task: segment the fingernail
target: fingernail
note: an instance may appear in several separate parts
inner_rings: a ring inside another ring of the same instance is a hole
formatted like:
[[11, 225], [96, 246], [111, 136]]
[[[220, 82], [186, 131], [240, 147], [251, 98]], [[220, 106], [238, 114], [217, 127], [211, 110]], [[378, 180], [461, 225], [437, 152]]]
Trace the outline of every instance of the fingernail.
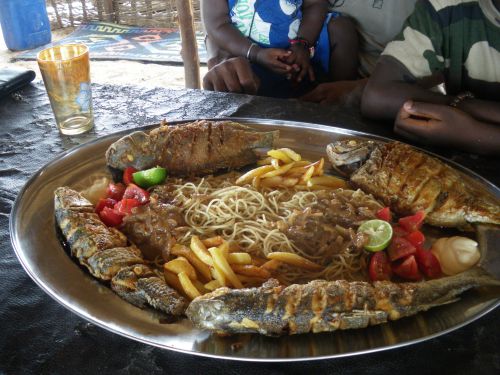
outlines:
[[405, 102], [404, 105], [404, 109], [408, 111], [414, 110], [413, 109], [413, 101], [410, 100], [410, 101]]

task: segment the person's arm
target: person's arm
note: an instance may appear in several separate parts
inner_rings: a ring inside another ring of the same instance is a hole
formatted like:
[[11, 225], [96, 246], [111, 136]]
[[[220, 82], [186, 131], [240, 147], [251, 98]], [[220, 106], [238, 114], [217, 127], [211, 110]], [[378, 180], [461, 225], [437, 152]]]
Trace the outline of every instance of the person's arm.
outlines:
[[319, 36], [328, 12], [328, 1], [324, 0], [304, 0], [302, 7], [302, 18], [297, 37], [308, 41], [310, 45], [314, 45], [317, 41]]
[[278, 74], [286, 74], [292, 70], [291, 66], [281, 62], [288, 57], [290, 53], [286, 50], [273, 48], [261, 48], [242, 34], [231, 22], [227, 0], [201, 0], [201, 6], [202, 20], [209, 41], [214, 43], [218, 49], [223, 49], [232, 57], [240, 57], [249, 58]]

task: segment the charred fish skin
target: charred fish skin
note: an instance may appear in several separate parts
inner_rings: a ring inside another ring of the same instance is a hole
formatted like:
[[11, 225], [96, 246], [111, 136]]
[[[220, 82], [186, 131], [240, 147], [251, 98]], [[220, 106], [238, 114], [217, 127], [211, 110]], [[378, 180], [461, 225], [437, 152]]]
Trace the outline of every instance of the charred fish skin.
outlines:
[[[93, 205], [77, 192], [67, 187], [61, 187], [55, 190], [54, 204], [56, 220], [71, 250], [71, 254], [77, 258], [82, 265], [86, 267], [93, 276], [102, 281], [111, 281], [112, 289], [124, 299], [140, 307], [150, 306], [171, 315], [182, 315], [187, 304], [186, 300], [166, 284], [164, 280], [154, 273], [145, 265], [141, 251], [134, 245], [128, 245], [126, 236], [116, 229], [107, 227], [93, 211]], [[129, 273], [131, 266], [133, 270], [134, 277]]]
[[115, 275], [111, 281], [111, 285], [113, 290], [124, 299], [136, 306], [143, 308], [150, 306], [171, 315], [182, 315], [187, 305], [187, 301], [183, 297], [179, 297], [176, 292], [166, 285], [164, 281], [149, 267], [143, 264], [137, 264], [135, 265], [123, 268]]
[[226, 121], [220, 121], [216, 122], [204, 120], [194, 122], [182, 125], [170, 126], [165, 125], [152, 130], [149, 134], [142, 132], [135, 132], [118, 140], [109, 147], [106, 153], [107, 164], [112, 169], [122, 170], [130, 166], [140, 170], [146, 169], [157, 166], [165, 167], [171, 175], [201, 175], [210, 174], [218, 171], [238, 168], [257, 162], [257, 156], [254, 150], [258, 148], [271, 148], [278, 137], [280, 131], [258, 132], [251, 128], [234, 122]]
[[500, 201], [467, 183], [459, 172], [437, 159], [400, 142], [383, 143], [379, 142], [372, 142], [373, 148], [359, 164], [358, 152], [366, 141], [358, 140], [343, 140], [327, 146], [327, 156], [336, 169], [343, 168], [349, 164], [350, 158], [349, 144], [353, 150], [353, 159], [355, 170], [351, 170], [350, 180], [352, 185], [372, 195], [383, 202], [400, 215], [409, 215], [421, 210], [426, 211], [426, 222], [431, 225], [442, 227], [451, 227], [466, 230], [472, 230], [471, 224], [476, 223], [500, 224]]
[[193, 300], [185, 313], [197, 328], [209, 330], [224, 334], [247, 333], [257, 333], [273, 336], [287, 334], [298, 334], [312, 332], [327, 332], [346, 329], [357, 329], [407, 317], [454, 300], [459, 294], [471, 288], [482, 286], [500, 286], [500, 281], [495, 280], [483, 270], [478, 267], [457, 275], [418, 283], [406, 283], [378, 282], [372, 284], [365, 282], [349, 282], [344, 280], [330, 281], [316, 280], [304, 285], [292, 285], [284, 288], [275, 280], [268, 281], [262, 287], [236, 290], [222, 288]]

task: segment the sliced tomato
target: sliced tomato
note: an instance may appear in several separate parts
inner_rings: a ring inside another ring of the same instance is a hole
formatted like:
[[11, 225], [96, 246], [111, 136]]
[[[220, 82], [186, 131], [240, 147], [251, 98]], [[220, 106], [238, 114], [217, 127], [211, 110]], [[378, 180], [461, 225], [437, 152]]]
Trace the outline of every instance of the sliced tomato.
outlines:
[[399, 219], [398, 224], [409, 233], [419, 230], [422, 225], [425, 218], [425, 213], [422, 209], [415, 214], [410, 216], [404, 217]]
[[124, 198], [115, 205], [114, 208], [116, 210], [120, 213], [126, 215], [130, 214], [133, 208], [136, 207], [140, 206], [141, 204], [137, 199], [133, 198]]
[[388, 257], [384, 251], [380, 251], [375, 253], [371, 257], [369, 267], [369, 276], [372, 281], [390, 280], [392, 275], [392, 270], [389, 261]]
[[400, 226], [396, 224], [396, 225], [391, 226], [393, 227], [393, 237], [404, 237], [408, 235], [409, 233], [404, 229]]
[[442, 272], [441, 267], [439, 261], [435, 255], [430, 251], [424, 249], [420, 247], [417, 247], [416, 256], [415, 254], [418, 265], [418, 267], [423, 274], [428, 278], [436, 278], [440, 276]]
[[388, 255], [390, 260], [393, 261], [404, 258], [408, 256], [416, 253], [416, 248], [406, 239], [402, 237], [393, 237], [392, 241], [388, 248]]
[[417, 230], [405, 236], [405, 240], [406, 239], [414, 246], [418, 248], [419, 247], [423, 246], [424, 242], [425, 242], [425, 238], [424, 234], [420, 231]]
[[112, 227], [116, 227], [120, 225], [121, 224], [123, 219], [123, 215], [118, 212], [118, 211], [112, 208], [106, 207], [104, 207], [99, 214], [99, 216], [105, 225]]
[[123, 183], [126, 185], [133, 183], [133, 173], [137, 172], [138, 171], [134, 168], [132, 167], [128, 167], [124, 170], [123, 175]]
[[397, 275], [404, 279], [414, 281], [422, 280], [422, 276], [418, 268], [417, 262], [414, 255], [410, 255], [405, 259], [402, 262], [393, 264], [392, 271]]
[[124, 193], [123, 198], [124, 199], [136, 199], [141, 205], [149, 202], [149, 193], [145, 190], [132, 183], [130, 183], [127, 187]]
[[105, 207], [113, 208], [116, 205], [117, 201], [111, 198], [101, 198], [96, 205], [95, 210], [95, 212], [99, 214], [103, 209]]
[[376, 212], [376, 217], [381, 220], [388, 221], [386, 222], [391, 222], [392, 218], [392, 214], [389, 207], [384, 207]]
[[117, 201], [121, 200], [125, 191], [125, 185], [121, 183], [111, 183], [108, 185], [107, 192], [107, 197], [113, 199]]

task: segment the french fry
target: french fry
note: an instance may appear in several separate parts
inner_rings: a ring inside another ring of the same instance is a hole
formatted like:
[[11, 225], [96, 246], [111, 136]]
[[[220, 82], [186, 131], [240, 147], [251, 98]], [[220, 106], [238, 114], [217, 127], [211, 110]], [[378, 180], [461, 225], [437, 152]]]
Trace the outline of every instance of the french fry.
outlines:
[[204, 288], [210, 291], [216, 290], [217, 288], [221, 287], [221, 285], [218, 280], [213, 280], [209, 282], [205, 284], [204, 283]]
[[[321, 158], [318, 163], [318, 165], [315, 165], [315, 175], [318, 176], [322, 176], [324, 172], [323, 170], [324, 166], [324, 158]], [[314, 164], [316, 164], [315, 162]]]
[[278, 269], [282, 264], [283, 263], [275, 259], [271, 259], [260, 266], [260, 267], [269, 271], [274, 271]]
[[225, 258], [227, 259], [229, 254], [229, 243], [226, 241], [225, 241], [219, 246], [218, 247], [221, 251]]
[[175, 244], [172, 248], [171, 252], [173, 255], [182, 256], [186, 258], [189, 262], [195, 269], [203, 282], [209, 282], [212, 278], [209, 267], [197, 257], [193, 251], [187, 247], [179, 244]]
[[292, 163], [289, 163], [279, 167], [279, 169], [276, 169], [266, 173], [262, 174], [260, 177], [263, 179], [271, 177], [280, 176], [286, 174], [286, 172], [290, 170], [294, 165], [294, 162], [290, 162]]
[[252, 260], [252, 264], [258, 266], [260, 266], [266, 263], [267, 261], [268, 263], [268, 260], [261, 258], [253, 257]]
[[293, 253], [283, 252], [275, 252], [267, 254], [267, 258], [270, 259], [277, 260], [287, 264], [295, 266], [312, 271], [319, 271], [323, 270], [323, 267], [317, 264], [312, 262], [305, 258], [299, 255]]
[[169, 271], [164, 270], [164, 277], [167, 284], [178, 292], [182, 294], [182, 295], [186, 295], [184, 291], [177, 275]]
[[306, 171], [301, 178], [301, 181], [307, 182], [312, 176], [315, 170], [313, 165], [311, 165]]
[[204, 239], [201, 240], [206, 247], [207, 248], [212, 247], [216, 247], [221, 245], [224, 241], [225, 240], [221, 237], [223, 236], [215, 236], [213, 237], [212, 237]]
[[[306, 166], [295, 166], [288, 171], [287, 176], [290, 177], [300, 177], [307, 171], [309, 164]], [[298, 163], [299, 162], [294, 163], [297, 165]]]
[[348, 186], [346, 181], [342, 179], [332, 176], [325, 175], [323, 176], [313, 177], [307, 182], [309, 182], [313, 185], [320, 185], [327, 186], [333, 188], [345, 188]]
[[185, 272], [182, 272], [177, 275], [180, 283], [185, 293], [188, 297], [191, 300], [199, 296], [201, 296], [201, 294], [198, 290], [193, 284], [188, 276]]
[[197, 279], [196, 272], [192, 265], [188, 261], [185, 257], [180, 256], [164, 264], [164, 269], [173, 273], [176, 274], [183, 272], [191, 279], [193, 280]]
[[271, 150], [267, 152], [267, 155], [273, 158], [278, 159], [282, 161], [286, 164], [291, 163], [293, 160], [284, 152], [280, 150]]
[[214, 266], [218, 268], [224, 275], [231, 284], [236, 288], [243, 288], [243, 286], [231, 268], [221, 249], [219, 248], [209, 248], [209, 252], [213, 259]]
[[191, 238], [190, 248], [196, 255], [201, 261], [210, 266], [212, 266], [213, 262], [211, 257], [202, 241], [200, 240], [198, 236], [194, 235]]
[[284, 177], [282, 181], [282, 185], [286, 187], [292, 187], [296, 185], [299, 181], [299, 179], [298, 178], [288, 177]]
[[280, 148], [279, 151], [281, 151], [285, 153], [288, 157], [294, 161], [300, 161], [301, 159], [301, 155], [289, 148]]
[[278, 187], [282, 185], [283, 179], [281, 176], [275, 176], [273, 177], [269, 177], [261, 180], [260, 182], [260, 186], [265, 187], [271, 188]]
[[325, 186], [321, 185], [315, 185], [311, 183], [312, 184], [306, 185], [308, 184], [298, 184], [294, 186], [294, 189], [299, 190], [313, 191], [324, 190], [332, 190], [332, 187]]
[[263, 159], [257, 161], [257, 165], [261, 166], [266, 165], [270, 165], [274, 159], [271, 157], [267, 157]]
[[261, 185], [261, 178], [258, 176], [257, 176], [252, 179], [252, 186], [257, 189], [259, 189]]
[[263, 284], [266, 280], [261, 278], [251, 277], [244, 275], [236, 274], [236, 275], [240, 281], [246, 285], [251, 286], [259, 286]]
[[263, 268], [252, 265], [247, 265], [233, 264], [232, 267], [233, 271], [238, 274], [252, 277], [256, 277], [264, 279], [268, 279], [272, 276], [271, 275], [268, 270], [267, 270]]
[[252, 259], [251, 257], [248, 253], [244, 253], [241, 252], [237, 253], [229, 253], [227, 257], [227, 259], [229, 264], [252, 264]]
[[211, 290], [206, 289], [203, 283], [198, 280], [191, 280], [191, 281], [198, 291], [202, 294], [208, 293]]
[[214, 266], [210, 268], [211, 273], [213, 278], [219, 282], [220, 286], [227, 286], [226, 279], [225, 275], [224, 274], [217, 265], [214, 264]]
[[279, 169], [280, 167], [280, 161], [279, 159], [271, 158], [271, 164], [275, 169]]
[[272, 171], [275, 168], [271, 165], [263, 165], [265, 166], [258, 167], [254, 169], [253, 169], [239, 177], [236, 181], [236, 185], [243, 185], [250, 182], [256, 177], [260, 176], [265, 173]]
[[295, 167], [303, 167], [308, 166], [314, 163], [310, 162], [312, 161], [305, 160], [301, 160], [299, 161], [295, 161]]

